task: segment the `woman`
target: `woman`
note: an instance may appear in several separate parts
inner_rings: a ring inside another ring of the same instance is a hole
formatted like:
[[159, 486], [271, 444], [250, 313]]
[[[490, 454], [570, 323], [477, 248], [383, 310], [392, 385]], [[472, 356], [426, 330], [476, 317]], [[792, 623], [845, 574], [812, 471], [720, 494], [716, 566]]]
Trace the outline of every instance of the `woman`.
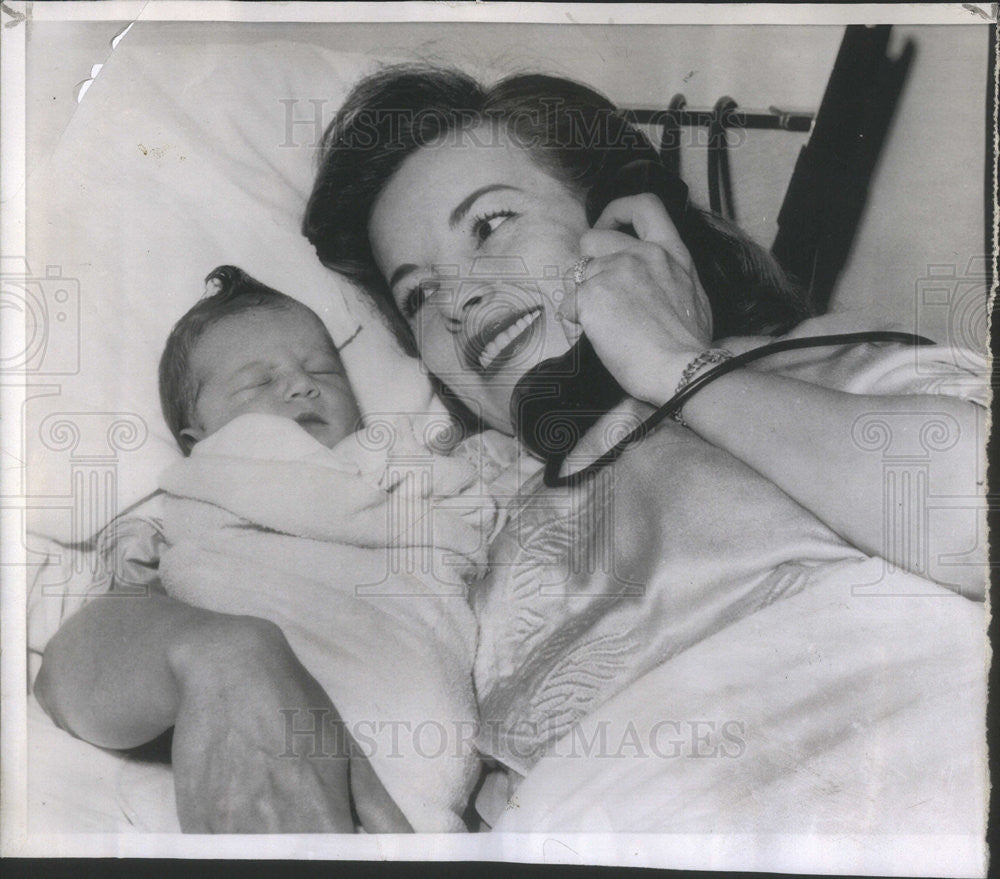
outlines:
[[[650, 408], [666, 403], [689, 367], [718, 339], [776, 334], [795, 325], [808, 314], [804, 302], [768, 255], [718, 218], [690, 208], [678, 227], [655, 196], [640, 196], [612, 201], [591, 231], [585, 217], [585, 193], [634, 158], [656, 159], [653, 149], [599, 94], [571, 82], [543, 76], [517, 76], [486, 90], [457, 72], [392, 67], [358, 85], [326, 136], [323, 159], [303, 228], [324, 263], [364, 281], [435, 377], [489, 426], [511, 433], [510, 389], [529, 367], [566, 351], [585, 332], [601, 360], [633, 399]], [[855, 546], [906, 566], [894, 547], [883, 545], [883, 510], [877, 491], [882, 465], [852, 442], [850, 428], [859, 415], [878, 411], [947, 411], [961, 426], [961, 440], [940, 459], [944, 493], [978, 496], [975, 468], [961, 466], [978, 459], [975, 405], [932, 395], [869, 398], [757, 369], [742, 369], [714, 381], [683, 406], [683, 420], [694, 435], [748, 464]], [[530, 325], [494, 361], [486, 348], [501, 316], [529, 317]], [[973, 565], [940, 574], [942, 581], [982, 594], [981, 571]], [[932, 559], [965, 545], [958, 530], [943, 525], [933, 537]], [[732, 340], [742, 350], [767, 340]], [[615, 230], [633, 225], [639, 240]], [[816, 479], [816, 461], [823, 461], [825, 479]], [[580, 265], [579, 284], [566, 283]]]
[[[303, 229], [324, 263], [363, 282], [451, 399], [497, 431], [516, 432], [512, 391], [529, 368], [562, 355], [584, 334], [628, 398], [588, 430], [563, 470], [581, 469], [708, 367], [800, 324], [793, 335], [817, 335], [800, 294], [767, 254], [717, 217], [646, 193], [612, 200], [590, 229], [587, 200], [638, 159], [658, 163], [653, 147], [601, 95], [575, 82], [538, 75], [514, 76], [486, 89], [458, 71], [400, 66], [373, 75], [356, 88], [328, 132]], [[942, 353], [900, 346], [866, 344], [795, 352], [729, 372], [709, 383], [683, 405], [681, 423], [666, 421], [593, 480], [571, 491], [557, 513], [545, 510], [563, 496], [530, 482], [504, 536], [493, 547], [494, 574], [472, 594], [481, 629], [475, 681], [485, 722], [480, 749], [522, 775], [575, 722], [667, 658], [766, 604], [815, 584], [833, 568], [874, 556], [978, 599], [983, 598], [985, 547], [950, 568], [937, 560], [968, 552], [969, 511], [949, 510], [926, 533], [890, 527], [882, 491], [885, 459], [861, 435], [874, 419], [919, 433], [946, 423], [950, 439], [929, 450], [934, 493], [974, 498], [983, 490], [977, 479], [984, 384], [977, 375], [939, 364], [936, 385], [919, 374]], [[937, 395], [944, 374], [966, 387]]]
[[[629, 397], [614, 414], [633, 422], [671, 398], [676, 387], [709, 365], [702, 356], [715, 339], [735, 337], [726, 347], [749, 349], [802, 320], [807, 309], [765, 254], [716, 219], [689, 208], [676, 222], [648, 194], [614, 201], [590, 229], [584, 199], [592, 187], [632, 159], [654, 157], [643, 137], [621, 122], [610, 103], [585, 87], [541, 76], [515, 77], [487, 91], [462, 75], [436, 70], [390, 69], [359, 84], [328, 134], [304, 229], [325, 263], [364, 281], [449, 395], [493, 428], [513, 432], [510, 401], [513, 384], [530, 366], [565, 352], [583, 333]], [[587, 629], [597, 617], [643, 623], [621, 596], [656, 577], [683, 584], [652, 619], [663, 621], [686, 608], [705, 608], [704, 586], [723, 576], [691, 577], [710, 556], [728, 570], [743, 563], [741, 601], [761, 603], [760, 557], [736, 558], [733, 534], [766, 545], [769, 571], [800, 558], [798, 540], [807, 541], [812, 563], [872, 554], [906, 565], [909, 559], [884, 546], [880, 459], [853, 442], [852, 426], [869, 412], [945, 414], [960, 437], [932, 461], [940, 492], [976, 498], [976, 405], [958, 397], [848, 393], [852, 380], [888, 355], [874, 345], [860, 351], [777, 361], [768, 369], [739, 369], [709, 384], [683, 406], [683, 425], [669, 421], [606, 471], [619, 512], [610, 527], [611, 564], [573, 567], [562, 581], [589, 591], [579, 626]], [[332, 707], [295, 659], [278, 631], [258, 621], [208, 614], [154, 595], [149, 601], [94, 602], [69, 621], [48, 647], [36, 691], [52, 716], [81, 737], [112, 748], [136, 745], [172, 726], [181, 825], [190, 830], [322, 830], [336, 826], [339, 810], [323, 761], [278, 759], [286, 745], [284, 725], [272, 722], [282, 708]], [[487, 717], [499, 719], [500, 741], [483, 749], [516, 768], [527, 769], [568, 720], [547, 716], [524, 738], [516, 733], [525, 698], [551, 670], [538, 660], [578, 603], [574, 589], [563, 590], [543, 609], [524, 663], [504, 653], [512, 637], [508, 579], [485, 585], [473, 598], [483, 625], [484, 650], [476, 670]], [[609, 516], [594, 494], [606, 481], [587, 486], [571, 513], [597, 508], [601, 514], [573, 536], [586, 556]], [[965, 522], [955, 510], [957, 525], [935, 527], [928, 558], [965, 550]], [[494, 550], [499, 571], [531, 563], [510, 528]], [[930, 572], [970, 595], [982, 591], [979, 566]], [[576, 467], [604, 451], [607, 425], [597, 424], [574, 451]], [[391, 803], [361, 802], [374, 829], [395, 826]], [[654, 650], [632, 655], [631, 677], [662, 658], [663, 633]], [[514, 521], [546, 528], [546, 513], [525, 503]], [[722, 625], [731, 608], [711, 606], [693, 629]], [[680, 649], [692, 633], [669, 630]], [[719, 497], [734, 516], [716, 517]], [[789, 526], [797, 539], [773, 540]], [[638, 238], [618, 230], [631, 224]]]

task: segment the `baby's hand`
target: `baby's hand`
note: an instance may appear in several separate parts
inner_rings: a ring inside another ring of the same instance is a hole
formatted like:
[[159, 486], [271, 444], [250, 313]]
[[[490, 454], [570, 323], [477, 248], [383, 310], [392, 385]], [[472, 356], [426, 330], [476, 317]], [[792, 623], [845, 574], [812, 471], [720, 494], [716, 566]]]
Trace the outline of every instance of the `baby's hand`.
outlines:
[[392, 510], [389, 520], [392, 524], [388, 542], [397, 547], [433, 547], [436, 552], [461, 556], [474, 568], [473, 577], [485, 571], [489, 547], [503, 516], [490, 486], [499, 471], [510, 469], [508, 461], [498, 462], [478, 436], [463, 444], [451, 455], [437, 454], [419, 441], [408, 418], [400, 415], [391, 422], [378, 422], [354, 435], [351, 457], [363, 471], [375, 478]]
[[443, 553], [442, 559], [450, 555], [459, 555], [476, 569], [474, 575], [483, 573], [491, 539], [497, 520], [497, 505], [492, 497], [474, 477], [470, 482], [468, 465], [453, 466], [458, 463], [442, 457], [422, 472], [401, 474], [387, 498], [393, 510], [391, 517], [395, 531], [390, 542], [399, 547], [411, 546], [430, 547], [437, 553]]
[[394, 425], [395, 430], [379, 484], [387, 491], [395, 490], [403, 482], [408, 479], [412, 481], [414, 489], [422, 496], [445, 497], [456, 495], [467, 489], [476, 481], [478, 474], [473, 462], [464, 457], [440, 455], [419, 441], [408, 418], [402, 417]]

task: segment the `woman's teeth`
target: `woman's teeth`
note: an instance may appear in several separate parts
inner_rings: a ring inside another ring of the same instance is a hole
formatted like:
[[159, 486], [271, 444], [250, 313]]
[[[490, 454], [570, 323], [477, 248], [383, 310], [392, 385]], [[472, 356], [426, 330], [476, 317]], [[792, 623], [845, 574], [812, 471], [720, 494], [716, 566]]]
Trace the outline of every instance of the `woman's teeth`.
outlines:
[[479, 364], [482, 369], [487, 369], [510, 343], [533, 324], [541, 314], [540, 309], [519, 318], [514, 324], [504, 330], [488, 343], [479, 358]]

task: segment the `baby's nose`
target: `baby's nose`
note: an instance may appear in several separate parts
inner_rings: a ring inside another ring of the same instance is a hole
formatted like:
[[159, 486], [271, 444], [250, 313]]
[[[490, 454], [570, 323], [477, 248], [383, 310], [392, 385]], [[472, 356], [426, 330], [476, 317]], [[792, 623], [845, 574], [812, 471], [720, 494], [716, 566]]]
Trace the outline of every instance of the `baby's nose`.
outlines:
[[320, 392], [318, 385], [310, 374], [304, 371], [298, 371], [289, 376], [286, 382], [286, 388], [285, 395], [287, 399], [308, 398], [313, 398], [318, 396]]

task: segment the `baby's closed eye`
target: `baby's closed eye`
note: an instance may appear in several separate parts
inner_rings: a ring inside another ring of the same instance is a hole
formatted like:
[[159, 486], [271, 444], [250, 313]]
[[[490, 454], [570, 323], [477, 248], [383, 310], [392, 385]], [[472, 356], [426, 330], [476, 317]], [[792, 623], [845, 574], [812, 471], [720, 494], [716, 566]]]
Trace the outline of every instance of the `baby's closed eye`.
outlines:
[[305, 371], [315, 375], [334, 374], [340, 374], [344, 372], [343, 367], [338, 357], [328, 352], [314, 352], [309, 353], [301, 362], [302, 367]]
[[272, 382], [273, 378], [270, 374], [262, 373], [244, 376], [236, 385], [232, 393], [236, 395], [244, 394], [266, 387]]

